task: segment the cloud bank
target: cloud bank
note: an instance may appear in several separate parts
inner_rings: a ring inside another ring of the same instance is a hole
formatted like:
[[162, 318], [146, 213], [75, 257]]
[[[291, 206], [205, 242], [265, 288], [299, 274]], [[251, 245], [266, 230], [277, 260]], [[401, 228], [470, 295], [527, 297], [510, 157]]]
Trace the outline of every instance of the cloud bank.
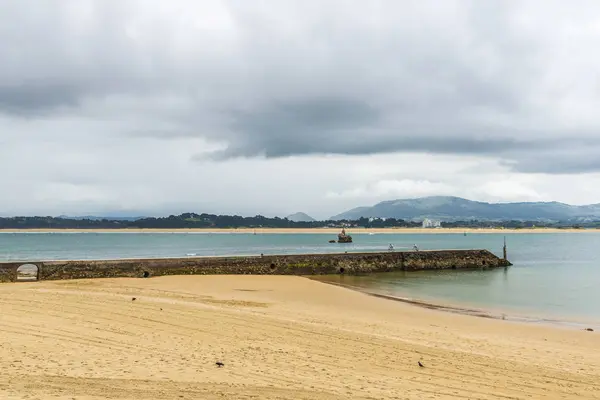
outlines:
[[[327, 193], [345, 193], [352, 197], [369, 187], [408, 188], [378, 192], [416, 194], [430, 191], [422, 185], [426, 180], [436, 192], [469, 192], [460, 177], [416, 176], [424, 164], [407, 166], [402, 160], [474, 160], [492, 167], [469, 172], [482, 188], [511, 189], [498, 183], [518, 177], [534, 187], [516, 190], [518, 198], [557, 197], [560, 191], [546, 190], [546, 183], [584, 175], [593, 180], [600, 169], [600, 78], [599, 31], [600, 3], [582, 0], [574, 7], [559, 1], [391, 1], [353, 2], [330, 0], [315, 2], [283, 0], [266, 4], [258, 1], [52, 0], [43, 2], [24, 0], [0, 5], [4, 23], [0, 37], [0, 150], [3, 185], [31, 195], [26, 210], [45, 209], [39, 204], [108, 204], [122, 209], [144, 203], [147, 208], [217, 205], [234, 198], [232, 187], [249, 180], [270, 195], [247, 208], [256, 211], [261, 203], [274, 210], [279, 186], [256, 181], [280, 181], [273, 174], [281, 173], [303, 181], [291, 168], [312, 171], [313, 195], [290, 189], [289, 196], [328, 198]], [[340, 158], [376, 162], [394, 157], [404, 172], [382, 179], [371, 175], [360, 183], [337, 170]], [[4, 200], [3, 207], [17, 211], [16, 200]], [[596, 193], [581, 188], [580, 195], [592, 201]], [[290, 207], [303, 206], [290, 198], [284, 200]], [[209, 195], [195, 186], [214, 187]], [[310, 165], [319, 164], [324, 170], [314, 172]], [[221, 178], [222, 188], [209, 182]]]

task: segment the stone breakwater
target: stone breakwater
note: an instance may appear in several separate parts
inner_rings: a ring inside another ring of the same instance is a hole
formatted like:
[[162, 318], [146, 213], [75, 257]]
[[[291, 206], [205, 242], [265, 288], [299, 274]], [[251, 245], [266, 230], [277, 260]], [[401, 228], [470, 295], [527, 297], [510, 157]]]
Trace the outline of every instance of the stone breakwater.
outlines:
[[144, 278], [167, 275], [220, 274], [322, 275], [331, 274], [364, 274], [376, 272], [429, 270], [442, 269], [483, 269], [510, 266], [510, 262], [500, 258], [486, 250], [438, 250], [434, 251], [402, 252], [360, 253], [274, 255], [235, 257], [213, 257], [146, 259], [94, 260], [30, 262], [8, 262], [0, 263], [0, 282], [99, 278], [124, 277], [139, 277]]

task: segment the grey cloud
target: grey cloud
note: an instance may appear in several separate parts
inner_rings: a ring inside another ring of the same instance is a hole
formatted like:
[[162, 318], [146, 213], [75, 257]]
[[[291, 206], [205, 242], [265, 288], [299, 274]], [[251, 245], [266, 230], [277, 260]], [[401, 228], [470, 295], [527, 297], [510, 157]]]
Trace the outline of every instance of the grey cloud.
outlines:
[[378, 111], [365, 102], [348, 99], [326, 97], [288, 102], [280, 102], [269, 108], [252, 112], [240, 111], [232, 115], [231, 131], [236, 140], [231, 142], [226, 150], [213, 154], [212, 158], [223, 159], [230, 157], [264, 154], [267, 158], [314, 153], [346, 153], [351, 151], [344, 142], [344, 149], [339, 148], [335, 150], [336, 143], [345, 136], [356, 136], [354, 132], [363, 128], [377, 125]]
[[54, 111], [59, 108], [64, 107], [73, 107], [77, 105], [79, 100], [79, 94], [73, 86], [50, 83], [45, 83], [37, 85], [29, 85], [25, 84], [6, 86], [0, 86], [0, 109], [7, 113], [18, 115], [29, 115]]
[[[591, 28], [600, 5], [590, 0], [575, 9], [556, 1], [507, 1], [421, 2], [377, 1], [349, 6], [347, 2], [334, 0], [318, 3], [279, 0], [266, 11], [249, 2], [228, 1], [208, 3], [181, 0], [174, 2], [187, 12], [179, 13], [156, 2], [116, 1], [62, 1], [42, 3], [24, 1], [4, 6], [3, 18], [9, 22], [0, 40], [0, 53], [6, 61], [0, 73], [0, 113], [10, 116], [69, 113], [73, 116], [90, 115], [95, 119], [117, 121], [109, 130], [97, 134], [166, 140], [184, 137], [197, 137], [228, 144], [227, 148], [195, 159], [225, 160], [241, 157], [277, 158], [313, 154], [370, 154], [400, 152], [479, 155], [501, 159], [518, 172], [575, 173], [600, 170], [591, 155], [583, 157], [600, 128], [600, 119], [591, 114], [582, 116], [586, 126], [568, 116], [579, 105], [600, 104], [600, 95], [579, 88], [593, 77], [581, 65], [600, 67], [600, 57], [576, 44], [592, 42], [599, 34]], [[567, 41], [572, 21], [577, 21], [587, 41]], [[150, 99], [173, 98], [173, 104], [150, 104]], [[127, 108], [117, 101], [128, 98]]]
[[574, 136], [571, 138], [566, 138], [558, 140], [550, 140], [545, 142], [542, 146], [538, 145], [527, 148], [520, 147], [512, 153], [508, 153], [508, 157], [512, 157], [512, 161], [503, 161], [504, 164], [519, 172], [536, 173], [561, 174], [577, 174], [595, 171], [600, 171], [600, 159], [597, 154], [600, 154], [600, 138], [581, 140]]
[[516, 165], [511, 165], [512, 168], [520, 172], [531, 173], [564, 174], [576, 174], [600, 171], [600, 162], [596, 156], [582, 159], [577, 150], [576, 155], [558, 157], [554, 157], [550, 155], [545, 155], [542, 157], [535, 157], [528, 159], [519, 160]]
[[[525, 148], [530, 150], [541, 147], [535, 141], [506, 138], [466, 138], [450, 134], [446, 136], [431, 136], [431, 132], [422, 132], [418, 129], [412, 129], [409, 134], [388, 130], [372, 130], [371, 125], [357, 123], [348, 127], [345, 120], [329, 128], [319, 129], [309, 124], [303, 125], [288, 124], [288, 120], [284, 118], [279, 119], [270, 113], [269, 118], [240, 118], [240, 123], [247, 134], [247, 141], [230, 143], [227, 149], [210, 154], [203, 157], [221, 160], [231, 158], [261, 156], [268, 158], [278, 158], [287, 156], [337, 154], [361, 155], [398, 152], [430, 152], [442, 154], [468, 154], [495, 155]], [[327, 123], [333, 124], [332, 120]]]

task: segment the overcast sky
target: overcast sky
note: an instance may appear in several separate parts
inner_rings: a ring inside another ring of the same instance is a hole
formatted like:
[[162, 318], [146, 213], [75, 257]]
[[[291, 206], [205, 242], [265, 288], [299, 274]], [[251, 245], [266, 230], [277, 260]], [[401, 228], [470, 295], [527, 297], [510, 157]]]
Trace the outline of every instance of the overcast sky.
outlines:
[[229, 0], [38, 0], [0, 1], [0, 215], [164, 214], [191, 211], [198, 212], [283, 215], [302, 210], [320, 219], [351, 208], [390, 199], [434, 195], [454, 195], [482, 201], [560, 201], [573, 204], [600, 203], [600, 4], [597, 0], [471, 1]]

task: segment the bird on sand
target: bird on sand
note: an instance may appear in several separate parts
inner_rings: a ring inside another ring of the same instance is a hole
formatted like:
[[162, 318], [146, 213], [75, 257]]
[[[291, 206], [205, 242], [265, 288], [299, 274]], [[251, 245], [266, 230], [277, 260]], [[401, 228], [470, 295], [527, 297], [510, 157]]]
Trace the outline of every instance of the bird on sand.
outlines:
[[424, 368], [424, 366], [419, 360], [418, 363], [419, 367]]
[[216, 364], [218, 367], [219, 368], [223, 367], [224, 365], [225, 364], [219, 361], [217, 361]]

